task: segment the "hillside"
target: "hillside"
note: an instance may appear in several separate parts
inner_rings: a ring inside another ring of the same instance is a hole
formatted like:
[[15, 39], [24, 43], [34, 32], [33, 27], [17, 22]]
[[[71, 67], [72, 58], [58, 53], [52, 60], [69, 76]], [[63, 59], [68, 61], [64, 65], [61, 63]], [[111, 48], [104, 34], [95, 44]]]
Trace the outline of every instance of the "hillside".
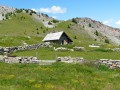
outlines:
[[[16, 9], [9, 7], [4, 6], [0, 6], [0, 12], [5, 14], [4, 17], [5, 19], [6, 15], [8, 19], [6, 19], [0, 22], [0, 37], [2, 40], [0, 46], [4, 46], [4, 42], [13, 41], [12, 38], [15, 37], [15, 36], [17, 37], [14, 44], [13, 45], [20, 45], [20, 39], [18, 41], [18, 37], [24, 37], [22, 39], [28, 37], [32, 37], [41, 38], [39, 41], [38, 38], [36, 42], [36, 40], [29, 41], [28, 39], [27, 42], [29, 44], [34, 43], [41, 42], [41, 39], [45, 37], [43, 36], [52, 31], [64, 31], [74, 40], [74, 44], [83, 46], [87, 46], [90, 44], [106, 43], [105, 42], [105, 40], [109, 40], [108, 44], [109, 43], [111, 43], [115, 45], [120, 45], [120, 31], [119, 29], [110, 27], [105, 25], [100, 22], [93, 20], [89, 18], [73, 18], [72, 20], [64, 21], [56, 20], [50, 17], [46, 14], [40, 13], [36, 13], [36, 12], [29, 9]], [[26, 40], [22, 40], [22, 42], [26, 42]], [[9, 36], [11, 37], [11, 40], [9, 37], [9, 39], [7, 38]], [[16, 42], [16, 40], [18, 44], [15, 44]], [[73, 38], [78, 37], [75, 39]], [[8, 36], [6, 37], [4, 37], [4, 36]], [[9, 45], [11, 46], [13, 44]], [[6, 45], [8, 46], [7, 43]], [[8, 41], [5, 41], [6, 40]]]
[[[103, 24], [100, 22], [93, 20], [89, 18], [74, 18], [74, 20], [77, 24], [81, 26], [87, 31], [90, 36], [98, 40], [99, 41], [105, 39], [109, 39], [111, 43], [115, 44], [116, 45], [120, 45], [120, 29], [111, 27]], [[96, 35], [95, 34], [97, 31], [99, 34], [99, 35]], [[99, 37], [101, 33], [102, 37], [103, 36], [100, 40], [100, 37]]]
[[[19, 13], [16, 13], [9, 16], [8, 19], [7, 19], [0, 21], [0, 37], [1, 41], [0, 42], [0, 46], [9, 46], [22, 45], [23, 41], [24, 42], [28, 44], [32, 44], [41, 42], [45, 35], [50, 32], [55, 31], [62, 31], [60, 30], [64, 31], [70, 35], [70, 36], [74, 41], [74, 43], [79, 44], [80, 40], [81, 41], [83, 42], [81, 44], [83, 45], [88, 41], [92, 40], [93, 41], [88, 35], [87, 33], [83, 31], [81, 27], [77, 26], [80, 28], [81, 28], [79, 32], [78, 34], [78, 32], [74, 32], [74, 29], [69, 29], [67, 25], [69, 25], [71, 22], [74, 26], [75, 24], [73, 22], [69, 21], [63, 22], [56, 20], [55, 20], [52, 18], [51, 18], [44, 14], [40, 14], [32, 13], [32, 15], [29, 14], [31, 13], [27, 13], [24, 11], [19, 11]], [[46, 22], [46, 25], [48, 25], [48, 22], [52, 23], [48, 26], [49, 27], [50, 25], [50, 28], [46, 28], [48, 27], [46, 26], [45, 25]], [[78, 38], [76, 39], [74, 39], [75, 35]], [[55, 28], [51, 28], [51, 26], [54, 27]], [[84, 39], [87, 41], [82, 41]], [[78, 39], [80, 39], [81, 37], [81, 40]], [[80, 35], [81, 34], [83, 35]]]
[[47, 30], [42, 23], [38, 22], [33, 19], [31, 15], [24, 13], [18, 13], [9, 17], [11, 18], [9, 19], [5, 19], [7, 20], [0, 21], [0, 37], [1, 41], [0, 42], [0, 46], [8, 46], [21, 45], [23, 41], [24, 42], [25, 42], [29, 44], [36, 43], [40, 42], [41, 41], [42, 33], [44, 36], [44, 31]]

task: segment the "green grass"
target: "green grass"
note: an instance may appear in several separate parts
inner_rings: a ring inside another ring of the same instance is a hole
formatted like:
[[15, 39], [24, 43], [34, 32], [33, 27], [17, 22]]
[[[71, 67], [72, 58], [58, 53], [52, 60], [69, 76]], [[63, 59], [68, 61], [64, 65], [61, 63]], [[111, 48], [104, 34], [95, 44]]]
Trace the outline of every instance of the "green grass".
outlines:
[[115, 70], [110, 70], [103, 66], [96, 68], [97, 67], [91, 64], [72, 64], [56, 63], [50, 66], [42, 66], [30, 64], [8, 64], [0, 63], [0, 89], [3, 90], [119, 90], [120, 88], [120, 77], [119, 70], [113, 71]]
[[[11, 19], [7, 20], [9, 19], [2, 21], [0, 21], [0, 46], [13, 46], [17, 45], [15, 46], [21, 45], [22, 41], [27, 42], [25, 43], [31, 44], [38, 43], [42, 41], [43, 37], [46, 34], [42, 32], [47, 29], [43, 26], [43, 24], [41, 23], [36, 21], [32, 18], [33, 17], [25, 13], [18, 13], [20, 14], [16, 14], [16, 16], [11, 16]], [[21, 19], [21, 17], [24, 17], [24, 19]], [[32, 38], [27, 38], [30, 37]]]
[[119, 55], [120, 53], [118, 52], [106, 51], [103, 49], [95, 49], [88, 51], [73, 51], [75, 52], [67, 51], [55, 51], [51, 48], [52, 49], [46, 48], [41, 48], [37, 50], [26, 51], [22, 51], [13, 53], [13, 55], [20, 56], [36, 56], [36, 52], [38, 52], [38, 58], [44, 60], [55, 60], [56, 57], [62, 57], [66, 56], [69, 57], [67, 56], [76, 57], [83, 57], [85, 59], [89, 60], [104, 59], [114, 59], [112, 60], [116, 59], [118, 60], [120, 59], [120, 55]]
[[36, 44], [37, 42], [37, 44], [41, 42], [43, 38], [38, 36], [32, 36], [25, 35], [21, 36], [12, 36], [0, 37], [0, 46], [4, 46], [2, 47], [8, 46], [6, 47], [15, 46], [21, 46], [24, 44], [22, 43], [32, 44]]

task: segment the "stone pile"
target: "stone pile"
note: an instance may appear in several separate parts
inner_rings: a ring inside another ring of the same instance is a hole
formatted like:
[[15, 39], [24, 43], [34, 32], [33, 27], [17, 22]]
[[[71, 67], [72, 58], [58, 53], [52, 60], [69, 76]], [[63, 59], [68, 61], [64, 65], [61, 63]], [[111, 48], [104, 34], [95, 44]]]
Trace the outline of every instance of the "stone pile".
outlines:
[[83, 58], [79, 57], [73, 57], [75, 58], [69, 57], [59, 57], [55, 60], [59, 62], [70, 63], [84, 63], [85, 61]]
[[120, 60], [115, 60], [103, 59], [99, 59], [101, 60], [97, 61], [96, 60], [97, 64], [102, 65], [104, 65], [110, 68], [111, 69], [115, 69], [120, 68]]
[[84, 51], [86, 49], [84, 47], [80, 47], [76, 46], [72, 48], [76, 51]]
[[43, 47], [50, 47], [50, 44], [46, 43], [39, 43], [41, 44], [36, 44], [23, 46], [19, 46], [9, 47], [0, 47], [0, 55], [7, 54], [9, 54], [13, 52], [25, 50], [33, 50]]

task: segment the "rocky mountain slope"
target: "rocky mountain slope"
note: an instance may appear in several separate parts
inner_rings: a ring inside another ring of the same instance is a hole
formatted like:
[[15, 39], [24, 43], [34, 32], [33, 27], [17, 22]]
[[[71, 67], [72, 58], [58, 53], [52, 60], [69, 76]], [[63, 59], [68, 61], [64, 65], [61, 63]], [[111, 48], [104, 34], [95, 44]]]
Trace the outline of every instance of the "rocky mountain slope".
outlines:
[[15, 10], [15, 8], [4, 6], [0, 6], [0, 20], [2, 20], [6, 17], [3, 15], [10, 12], [14, 12]]
[[15, 10], [15, 8], [4, 6], [0, 6], [0, 14], [11, 12], [14, 12]]
[[6, 19], [5, 14], [8, 13], [12, 13], [10, 12], [15, 13], [16, 13], [17, 10], [19, 11], [17, 12], [21, 12], [21, 10], [23, 11], [22, 12], [26, 13], [26, 12], [30, 14], [31, 14], [32, 11], [32, 14], [33, 18], [39, 22], [43, 23], [45, 27], [52, 28], [56, 25], [55, 23], [49, 24], [49, 21], [50, 23], [53, 19], [53, 18], [48, 16], [47, 14], [39, 13], [38, 13], [34, 11], [29, 9], [16, 9], [11, 7], [5, 6], [0, 6], [0, 20]]
[[[116, 45], [120, 45], [120, 29], [111, 27], [103, 24], [104, 23], [102, 23], [98, 21], [93, 20], [89, 18], [74, 18], [73, 21], [74, 22], [81, 26], [87, 31], [90, 36], [96, 39], [100, 40], [99, 36], [101, 35], [104, 36], [100, 39], [104, 38], [108, 39], [113, 43]], [[96, 35], [96, 31], [97, 33], [100, 35]]]

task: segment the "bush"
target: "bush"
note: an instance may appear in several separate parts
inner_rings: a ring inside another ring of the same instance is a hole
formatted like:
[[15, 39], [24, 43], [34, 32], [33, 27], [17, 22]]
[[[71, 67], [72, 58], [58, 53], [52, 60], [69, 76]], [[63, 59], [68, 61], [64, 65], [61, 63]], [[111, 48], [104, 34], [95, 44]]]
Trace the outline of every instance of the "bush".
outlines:
[[48, 24], [51, 25], [53, 24], [49, 21]]
[[58, 23], [60, 21], [53, 19], [53, 23]]
[[20, 13], [24, 10], [21, 9], [16, 9], [16, 13]]
[[77, 36], [74, 36], [74, 39], [77, 39]]
[[43, 29], [43, 33], [46, 33], [45, 29], [44, 31]]
[[29, 15], [32, 15], [32, 13], [31, 11]]
[[9, 19], [9, 17], [7, 13], [5, 16], [6, 19]]
[[38, 34], [39, 34], [38, 30], [37, 33]]
[[68, 28], [70, 28], [70, 25], [68, 25]]
[[107, 39], [105, 39], [105, 43], [108, 43], [109, 45], [109, 40]]
[[89, 22], [89, 27], [91, 27], [92, 26]]
[[75, 18], [74, 19], [73, 17], [72, 22], [77, 24], [77, 22]]
[[99, 34], [97, 30], [96, 29], [95, 35], [98, 36]]
[[4, 13], [1, 15], [4, 16]]

